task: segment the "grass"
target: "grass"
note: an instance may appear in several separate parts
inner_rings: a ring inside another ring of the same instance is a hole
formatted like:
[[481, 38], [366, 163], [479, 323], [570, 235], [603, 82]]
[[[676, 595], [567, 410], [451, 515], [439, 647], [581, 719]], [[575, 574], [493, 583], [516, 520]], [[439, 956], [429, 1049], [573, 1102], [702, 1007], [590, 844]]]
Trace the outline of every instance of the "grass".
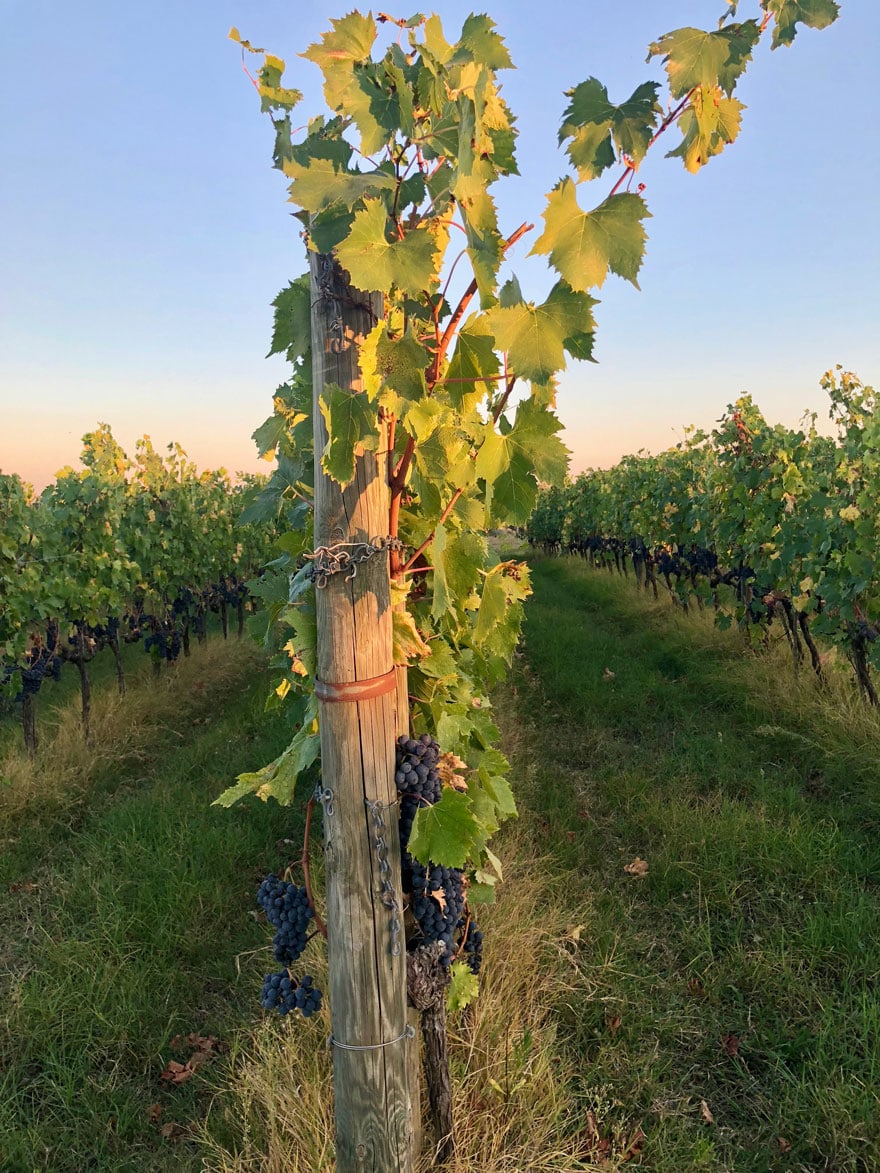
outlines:
[[[2, 765], [10, 783], [0, 804], [4, 851], [2, 859], [0, 975], [4, 1012], [0, 1030], [0, 1166], [5, 1173], [201, 1169], [198, 1152], [186, 1144], [170, 1149], [160, 1130], [172, 1122], [186, 1128], [205, 1115], [222, 1072], [235, 1060], [238, 1037], [252, 1022], [267, 933], [253, 921], [253, 893], [260, 876], [286, 859], [294, 817], [260, 802], [223, 812], [209, 804], [235, 773], [276, 757], [290, 733], [264, 717], [265, 674], [252, 646], [214, 641], [156, 685], [150, 678], [136, 680], [121, 703], [108, 688], [97, 697], [92, 743], [86, 748], [76, 727], [76, 700], [60, 715], [56, 736], [46, 742], [28, 788], [22, 788], [28, 764], [14, 751]], [[177, 1087], [161, 1083], [159, 1077], [169, 1058], [186, 1062], [193, 1048], [171, 1046], [173, 1038], [194, 1032], [233, 1044], [231, 1055], [213, 1055], [197, 1077]]]
[[[824, 691], [792, 678], [784, 649], [747, 654], [735, 632], [717, 633], [706, 615], [685, 616], [577, 560], [537, 561], [522, 653], [495, 701], [522, 814], [498, 839], [506, 873], [499, 902], [479, 917], [487, 939], [480, 999], [450, 1022], [458, 1152], [449, 1173], [568, 1173], [645, 1167], [656, 1173], [874, 1173], [880, 1166], [880, 887], [880, 721], [861, 704], [842, 669]], [[255, 1010], [267, 934], [249, 916], [257, 877], [293, 853], [291, 815], [257, 804], [222, 813], [207, 805], [232, 773], [277, 754], [287, 735], [262, 715], [263, 682], [249, 651], [233, 642], [179, 668], [180, 676], [130, 709], [105, 699], [100, 753], [85, 752], [62, 719], [46, 773], [8, 788], [0, 907], [8, 985], [0, 1034], [0, 1169], [7, 1170], [210, 1170], [214, 1173], [330, 1173], [334, 1166], [326, 1011], [312, 1021], [262, 1019]], [[189, 1031], [217, 1035], [230, 1045], [179, 1088], [158, 1080], [168, 1058], [187, 1059], [170, 1041]], [[187, 1136], [172, 1148], [159, 1129], [172, 1121], [187, 1127]], [[638, 857], [648, 863], [642, 878], [624, 869]]]

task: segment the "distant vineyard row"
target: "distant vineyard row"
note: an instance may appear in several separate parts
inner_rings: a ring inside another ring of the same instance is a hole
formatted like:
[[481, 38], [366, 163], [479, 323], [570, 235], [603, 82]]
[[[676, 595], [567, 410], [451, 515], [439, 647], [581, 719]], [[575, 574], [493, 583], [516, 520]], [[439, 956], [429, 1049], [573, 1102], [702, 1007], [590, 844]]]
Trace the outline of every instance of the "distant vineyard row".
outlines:
[[142, 641], [156, 668], [189, 652], [191, 634], [204, 641], [210, 611], [218, 612], [226, 635], [230, 608], [236, 613], [239, 631], [243, 628], [248, 578], [264, 565], [274, 532], [274, 522], [253, 506], [259, 485], [255, 479], [234, 485], [225, 471], [199, 473], [179, 446], [171, 444], [163, 457], [146, 437], [137, 442], [135, 459], [126, 456], [105, 424], [83, 438], [83, 472], [65, 468], [39, 496], [16, 475], [0, 475], [0, 684], [6, 696], [20, 704], [27, 749], [37, 751], [36, 699], [45, 678], [59, 678], [63, 662], [75, 664], [80, 676], [84, 727], [88, 730], [90, 695], [88, 664], [103, 647], [115, 655], [120, 692], [125, 690], [120, 642]]
[[713, 604], [721, 626], [737, 621], [746, 629], [762, 633], [775, 618], [783, 627], [796, 670], [808, 650], [814, 670], [821, 676], [822, 666], [814, 635], [839, 646], [852, 663], [862, 695], [874, 705], [878, 703], [871, 671], [880, 668], [880, 415], [873, 389], [839, 367], [822, 378], [837, 435], [829, 438], [816, 432], [816, 415], [807, 416], [801, 431], [768, 424], [749, 395], [729, 406], [711, 435], [688, 429], [684, 442], [656, 456], [630, 455], [610, 470], [589, 471], [561, 489], [552, 487], [542, 492], [528, 526], [527, 538], [550, 552], [570, 550], [626, 574], [631, 567], [640, 585], [657, 593], [659, 580], [681, 606]]

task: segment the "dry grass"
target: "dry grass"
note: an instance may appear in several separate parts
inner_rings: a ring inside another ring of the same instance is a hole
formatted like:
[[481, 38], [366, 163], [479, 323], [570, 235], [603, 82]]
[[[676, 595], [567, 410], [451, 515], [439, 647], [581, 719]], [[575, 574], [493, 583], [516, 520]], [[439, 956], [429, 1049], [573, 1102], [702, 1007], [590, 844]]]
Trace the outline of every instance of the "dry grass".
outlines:
[[[501, 899], [479, 917], [487, 937], [479, 1000], [449, 1021], [457, 1153], [447, 1173], [563, 1173], [593, 1167], [573, 1159], [572, 1065], [557, 1045], [552, 1009], [567, 998], [574, 970], [570, 915], [553, 891], [560, 878], [550, 879], [548, 867], [529, 853], [526, 833], [516, 828], [503, 837], [505, 856], [510, 860]], [[327, 1173], [334, 1168], [331, 1058], [312, 1022], [263, 1023], [237, 1065], [201, 1136], [207, 1168], [216, 1173]], [[236, 1133], [235, 1145], [218, 1145], [217, 1112]], [[316, 953], [311, 965], [320, 986], [325, 963]], [[425, 1172], [434, 1166], [428, 1151], [418, 1167]]]
[[53, 722], [43, 722], [40, 748], [35, 762], [20, 748], [10, 749], [0, 763], [0, 824], [17, 821], [25, 814], [45, 812], [48, 807], [73, 807], [117, 766], [151, 762], [163, 738], [183, 743], [197, 713], [220, 703], [247, 674], [259, 671], [259, 654], [251, 641], [212, 641], [155, 678], [148, 662], [130, 676], [125, 697], [119, 697], [114, 687], [96, 690], [92, 696], [91, 733], [87, 742], [83, 737], [78, 696], [56, 711]]

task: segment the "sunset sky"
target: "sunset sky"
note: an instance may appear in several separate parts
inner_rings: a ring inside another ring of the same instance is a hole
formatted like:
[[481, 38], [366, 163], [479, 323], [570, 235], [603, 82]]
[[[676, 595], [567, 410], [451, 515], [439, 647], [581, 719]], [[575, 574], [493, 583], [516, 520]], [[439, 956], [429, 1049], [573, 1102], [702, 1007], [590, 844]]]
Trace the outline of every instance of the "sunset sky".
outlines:
[[[229, 26], [288, 60], [287, 82], [304, 90], [303, 119], [322, 110], [318, 69], [297, 57], [346, 7], [267, 0], [62, 4], [55, 0], [7, 0], [2, 11], [9, 52], [0, 75], [0, 204], [4, 235], [0, 311], [0, 467], [42, 486], [63, 464], [76, 463], [83, 433], [106, 421], [126, 449], [147, 432], [157, 445], [177, 440], [201, 466], [258, 469], [250, 434], [270, 412], [272, 391], [286, 375], [282, 362], [264, 359], [271, 331], [271, 299], [305, 265], [283, 178], [271, 166], [271, 127], [227, 37]], [[875, 90], [880, 4], [843, 0], [840, 21], [822, 33], [802, 29], [791, 49], [760, 47], [736, 95], [748, 105], [740, 140], [695, 177], [655, 149], [639, 173], [653, 217], [639, 291], [612, 277], [600, 293], [597, 364], [573, 364], [562, 379], [559, 405], [574, 470], [615, 462], [624, 452], [673, 444], [686, 423], [709, 427], [736, 396], [750, 391], [769, 418], [794, 425], [806, 407], [827, 413], [817, 381], [836, 362], [874, 383], [880, 378], [880, 249], [876, 227], [880, 148]], [[540, 4], [503, 0], [488, 7], [519, 68], [502, 76], [505, 96], [518, 118], [520, 176], [495, 187], [504, 229], [540, 219], [545, 194], [566, 170], [556, 139], [567, 88], [596, 75], [619, 102], [644, 80], [663, 76], [659, 62], [644, 63], [649, 42], [687, 23], [710, 27], [724, 11], [724, 0], [547, 0]], [[525, 260], [527, 243], [510, 260], [528, 296], [542, 297], [551, 281], [542, 259]], [[446, 2], [437, 8], [452, 40], [471, 6]], [[612, 183], [604, 177], [582, 196], [584, 206], [601, 202]], [[741, 0], [740, 17], [753, 16], [758, 3]]]

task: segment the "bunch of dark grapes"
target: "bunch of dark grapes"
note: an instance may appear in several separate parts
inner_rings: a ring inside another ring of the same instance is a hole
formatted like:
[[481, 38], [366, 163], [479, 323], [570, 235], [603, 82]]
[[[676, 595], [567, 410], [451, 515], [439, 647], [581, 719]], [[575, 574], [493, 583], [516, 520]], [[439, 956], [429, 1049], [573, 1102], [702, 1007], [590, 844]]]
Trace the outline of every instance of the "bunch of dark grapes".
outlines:
[[454, 938], [464, 910], [463, 874], [461, 870], [431, 863], [427, 867], [410, 858], [409, 863], [412, 894], [411, 908], [425, 942], [442, 941], [445, 947], [444, 955], [439, 959], [444, 966], [450, 966], [455, 952]]
[[300, 979], [293, 978], [286, 969], [276, 973], [268, 975], [264, 978], [261, 994], [261, 1004], [268, 1012], [277, 1009], [280, 1015], [284, 1016], [294, 1010], [299, 1010], [306, 1019], [320, 1009], [322, 994], [313, 984], [311, 975], [305, 975]]
[[275, 960], [288, 964], [297, 961], [305, 948], [313, 912], [309, 904], [306, 889], [280, 880], [270, 873], [262, 882], [257, 894], [257, 902], [264, 910], [268, 920], [277, 930], [273, 941]]
[[464, 931], [464, 937], [461, 947], [465, 961], [475, 976], [479, 974], [482, 962], [482, 956], [483, 934], [473, 920], [467, 920], [463, 918], [459, 925]]
[[399, 827], [401, 850], [405, 853], [416, 812], [421, 805], [432, 805], [440, 799], [442, 786], [437, 767], [440, 752], [438, 743], [428, 734], [422, 734], [418, 740], [402, 736], [397, 739], [395, 765], [395, 784], [400, 797], [399, 810]]
[[29, 650], [26, 655], [27, 666], [20, 668], [22, 688], [20, 696], [37, 695], [47, 672], [54, 676], [54, 661], [59, 658], [52, 655], [46, 647], [36, 647]]
[[[288, 965], [298, 960], [307, 943], [309, 924], [313, 917], [306, 890], [270, 874], [265, 877], [258, 890], [257, 902], [264, 910], [269, 921], [277, 930], [273, 942], [275, 960]], [[309, 1017], [320, 1008], [322, 992], [313, 986], [313, 978], [308, 974], [297, 980], [285, 969], [277, 973], [268, 975], [264, 979], [261, 996], [262, 1006], [268, 1010], [277, 1009], [282, 1016], [297, 1008], [305, 1017]]]
[[442, 941], [445, 947], [442, 963], [449, 966], [455, 953], [454, 937], [461, 921], [465, 902], [461, 870], [431, 863], [427, 867], [412, 857], [407, 848], [416, 812], [421, 805], [432, 805], [440, 800], [443, 788], [438, 768], [441, 747], [429, 734], [423, 734], [417, 739], [401, 736], [396, 743], [395, 782], [399, 797], [399, 832], [400, 836], [403, 890], [410, 898], [410, 907], [424, 942]]

